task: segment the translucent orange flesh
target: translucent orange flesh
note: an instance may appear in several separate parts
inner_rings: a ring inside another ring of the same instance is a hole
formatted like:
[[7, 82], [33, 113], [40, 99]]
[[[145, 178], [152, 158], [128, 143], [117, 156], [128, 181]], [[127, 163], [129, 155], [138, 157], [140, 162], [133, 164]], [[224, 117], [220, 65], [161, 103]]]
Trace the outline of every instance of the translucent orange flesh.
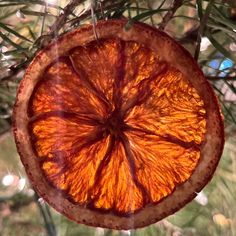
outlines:
[[183, 74], [167, 62], [163, 61], [148, 48], [135, 42], [127, 42], [116, 39], [104, 39], [72, 50], [65, 56], [59, 58], [48, 67], [40, 81], [37, 85], [30, 100], [29, 111], [30, 120], [29, 129], [32, 139], [32, 144], [36, 152], [44, 174], [50, 184], [64, 193], [69, 200], [95, 210], [111, 211], [115, 214], [127, 215], [139, 210], [149, 203], [154, 204], [172, 193], [177, 186], [189, 179], [200, 158], [200, 149], [206, 130], [206, 124], [204, 104], [194, 88]]

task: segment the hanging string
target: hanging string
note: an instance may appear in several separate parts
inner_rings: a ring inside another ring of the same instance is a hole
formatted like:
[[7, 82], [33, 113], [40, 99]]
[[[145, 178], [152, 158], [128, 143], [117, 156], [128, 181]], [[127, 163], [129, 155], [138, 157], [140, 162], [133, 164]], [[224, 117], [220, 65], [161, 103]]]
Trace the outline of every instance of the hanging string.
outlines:
[[98, 36], [96, 30], [96, 25], [97, 21], [96, 17], [94, 13], [94, 11], [96, 4], [95, 0], [90, 0], [89, 7], [90, 7], [91, 15], [92, 23], [93, 27], [93, 31], [95, 39], [98, 40]]

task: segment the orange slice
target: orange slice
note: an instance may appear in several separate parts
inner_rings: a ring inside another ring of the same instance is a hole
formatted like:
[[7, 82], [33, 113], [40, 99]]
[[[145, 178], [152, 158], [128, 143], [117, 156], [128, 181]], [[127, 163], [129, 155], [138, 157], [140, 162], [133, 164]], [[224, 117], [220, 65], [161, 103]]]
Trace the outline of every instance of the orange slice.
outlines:
[[24, 166], [34, 188], [50, 205], [73, 220], [89, 225], [117, 229], [128, 229], [146, 226], [172, 214], [194, 198], [211, 178], [220, 158], [223, 149], [224, 137], [222, 118], [217, 101], [212, 89], [199, 68], [188, 52], [163, 32], [141, 23], [135, 23], [130, 30], [125, 30], [126, 20], [100, 21], [96, 27], [98, 39], [94, 38], [92, 25], [84, 26], [57, 39], [39, 53], [28, 68], [19, 88], [14, 111], [14, 131], [16, 143]]

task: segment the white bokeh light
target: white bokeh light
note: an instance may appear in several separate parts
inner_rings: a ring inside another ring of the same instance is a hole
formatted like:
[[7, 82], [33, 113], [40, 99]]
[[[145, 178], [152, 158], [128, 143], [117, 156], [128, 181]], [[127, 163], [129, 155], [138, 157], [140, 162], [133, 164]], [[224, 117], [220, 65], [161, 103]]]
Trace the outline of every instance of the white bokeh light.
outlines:
[[35, 193], [33, 189], [26, 189], [26, 191], [25, 191], [27, 195], [27, 196], [32, 197]]
[[2, 178], [2, 184], [5, 186], [9, 186], [13, 184], [14, 182], [14, 176], [10, 174], [6, 175]]
[[48, 3], [54, 4], [58, 2], [58, 0], [46, 0], [47, 4]]
[[199, 203], [199, 204], [204, 206], [207, 205], [208, 201], [208, 199], [206, 195], [202, 190], [199, 194], [198, 192], [198, 194], [195, 198], [194, 200]]
[[22, 191], [24, 188], [26, 184], [26, 179], [25, 178], [21, 178], [18, 183], [18, 187], [19, 191]]
[[229, 47], [230, 49], [231, 50], [235, 52], [236, 50], [236, 43], [231, 43]]
[[95, 233], [96, 236], [103, 236], [105, 233], [104, 229], [99, 227], [97, 227]]
[[125, 235], [131, 235], [131, 231], [129, 230], [122, 230], [121, 232]]
[[202, 37], [200, 48], [200, 51], [205, 51], [211, 43], [207, 37]]
[[43, 198], [38, 198], [38, 202], [42, 205], [46, 203], [45, 202]]

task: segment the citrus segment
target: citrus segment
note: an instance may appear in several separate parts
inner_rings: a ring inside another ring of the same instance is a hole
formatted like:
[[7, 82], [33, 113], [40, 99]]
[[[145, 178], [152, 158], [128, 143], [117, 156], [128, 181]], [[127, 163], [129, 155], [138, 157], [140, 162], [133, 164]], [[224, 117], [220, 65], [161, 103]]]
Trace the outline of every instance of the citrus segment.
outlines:
[[115, 90], [112, 89], [116, 86], [115, 81], [116, 78], [119, 77], [120, 69], [122, 61], [122, 48], [121, 41], [117, 39], [107, 39], [105, 40], [100, 40], [98, 44], [96, 41], [89, 44], [83, 47], [78, 47], [70, 51], [70, 57], [73, 62], [74, 67], [78, 74], [81, 75], [87, 79], [99, 93], [102, 100], [105, 100], [109, 106], [110, 109], [114, 108], [114, 98]]
[[174, 212], [192, 199], [210, 179], [219, 160], [223, 146], [223, 126], [218, 104], [210, 87], [189, 54], [165, 34], [157, 30], [137, 23], [128, 31], [123, 30], [127, 21], [99, 22], [97, 26], [98, 39], [94, 40], [91, 26], [67, 34], [50, 45], [39, 54], [28, 69], [20, 87], [14, 113], [14, 131], [19, 152], [28, 174], [36, 190], [57, 209], [76, 221], [96, 226], [120, 229], [126, 229], [140, 227], [153, 223]]
[[57, 110], [61, 110], [86, 113], [86, 114], [91, 113], [91, 115], [104, 115], [105, 109], [104, 104], [100, 102], [100, 101], [96, 94], [92, 93], [90, 88], [84, 86], [84, 82], [81, 80], [73, 69], [72, 63], [68, 57], [61, 57], [48, 66], [40, 81], [36, 87], [32, 97], [31, 98], [31, 105], [29, 108], [30, 116], [32, 116], [46, 112]]
[[[189, 82], [178, 70], [168, 67], [168, 69], [162, 74], [148, 82], [148, 92], [144, 90], [144, 93], [147, 93], [145, 102], [144, 102], [138, 106], [135, 106], [127, 113], [126, 122], [130, 126], [150, 131], [163, 136], [172, 136], [186, 142], [194, 142], [195, 144], [199, 144], [203, 142], [205, 131], [206, 133], [206, 120], [205, 116], [206, 112], [203, 101], [197, 93], [193, 86]], [[140, 92], [138, 87], [136, 88], [136, 98]]]
[[200, 150], [192, 147], [187, 148], [175, 143], [166, 140], [162, 138], [155, 135], [151, 135], [147, 133], [138, 131], [125, 132], [130, 142], [130, 147], [134, 160], [136, 170], [136, 174], [138, 179], [147, 190], [150, 194], [151, 201], [156, 202], [171, 193], [176, 186], [187, 180], [196, 166], [200, 157]]
[[79, 117], [66, 117], [66, 113], [60, 112], [56, 117], [52, 112], [52, 115], [47, 113], [48, 117], [44, 116], [39, 119], [32, 121], [29, 127], [32, 135], [32, 142], [39, 158], [53, 158], [53, 153], [63, 153], [68, 156], [74, 153], [78, 148], [89, 140], [94, 137], [95, 139], [99, 137], [98, 132], [95, 127], [88, 124], [84, 120]]
[[93, 194], [95, 199], [93, 201], [93, 207], [99, 209], [107, 210], [111, 210], [118, 214], [123, 214], [127, 215], [141, 208], [144, 204], [142, 191], [137, 184], [133, 178], [132, 173], [132, 168], [129, 164], [127, 160], [124, 148], [120, 141], [116, 141], [112, 150], [102, 164], [101, 173], [97, 172], [98, 175], [94, 187]]
[[[61, 178], [61, 181], [57, 187], [59, 190], [65, 183], [66, 187], [64, 190], [64, 193], [67, 198], [75, 204], [89, 204], [92, 199], [91, 191], [94, 186], [94, 182], [96, 177], [96, 171], [106, 152], [108, 147], [109, 139], [110, 138], [106, 138], [89, 145], [81, 149], [80, 153], [69, 158], [71, 159], [66, 161], [70, 166], [63, 170], [63, 166], [61, 166], [62, 173], [57, 177]], [[53, 174], [50, 169], [45, 170], [46, 175], [53, 178]], [[51, 179], [53, 184], [57, 184], [57, 180]], [[57, 162], [54, 163], [57, 164]]]
[[[164, 63], [159, 61], [159, 57], [153, 53], [150, 49], [138, 43], [134, 42], [126, 42], [123, 50], [124, 58], [124, 79], [120, 82], [122, 89], [121, 88], [122, 100], [122, 105], [128, 107], [127, 100], [133, 100], [130, 98], [134, 96], [138, 99], [143, 99], [136, 97], [142, 95], [137, 93], [137, 88], [138, 88], [147, 84], [142, 80], [146, 80], [147, 83], [151, 76], [152, 77], [155, 76], [155, 73], [159, 74], [163, 71], [164, 67]], [[148, 94], [148, 90], [144, 92]]]
[[91, 196], [88, 195], [88, 191], [93, 187], [95, 175], [99, 164], [105, 155], [108, 144], [108, 138], [104, 139], [100, 130], [88, 125], [83, 124], [83, 122], [78, 123], [79, 120], [71, 119], [73, 120], [57, 117], [49, 117], [48, 119], [36, 121], [32, 124], [33, 138], [32, 142], [45, 175], [52, 185], [63, 191], [67, 194], [72, 201], [76, 203], [88, 203]]

